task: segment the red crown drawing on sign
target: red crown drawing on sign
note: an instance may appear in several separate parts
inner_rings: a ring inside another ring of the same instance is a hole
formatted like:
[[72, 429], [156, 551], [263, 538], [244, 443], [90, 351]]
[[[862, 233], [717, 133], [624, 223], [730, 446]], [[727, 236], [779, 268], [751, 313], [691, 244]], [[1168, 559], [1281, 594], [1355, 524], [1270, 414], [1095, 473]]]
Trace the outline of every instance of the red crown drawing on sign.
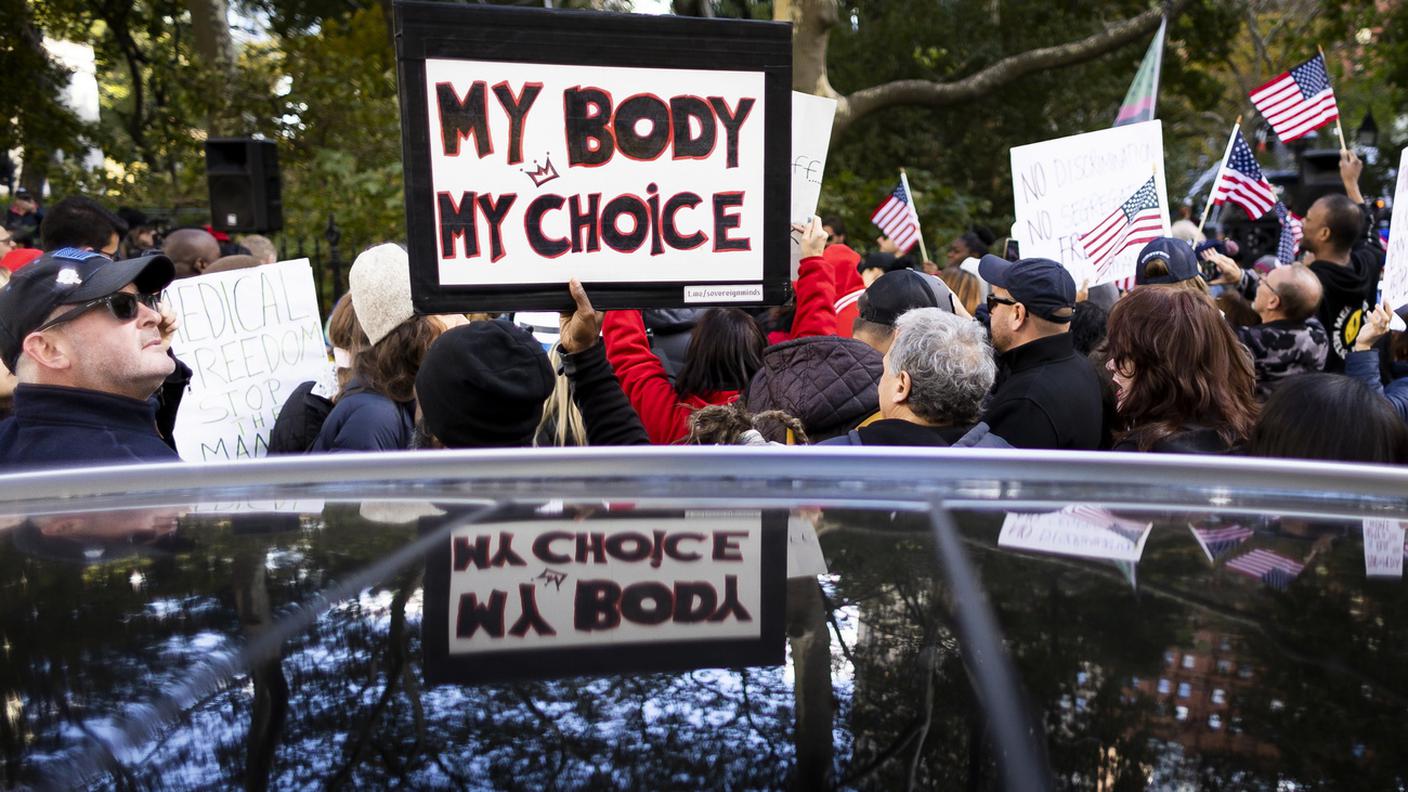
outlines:
[[523, 169], [522, 172], [526, 173], [533, 182], [535, 187], [539, 187], [548, 182], [559, 177], [559, 174], [551, 162], [550, 155], [545, 155], [545, 164], [541, 165], [535, 160], [533, 162], [534, 170]]

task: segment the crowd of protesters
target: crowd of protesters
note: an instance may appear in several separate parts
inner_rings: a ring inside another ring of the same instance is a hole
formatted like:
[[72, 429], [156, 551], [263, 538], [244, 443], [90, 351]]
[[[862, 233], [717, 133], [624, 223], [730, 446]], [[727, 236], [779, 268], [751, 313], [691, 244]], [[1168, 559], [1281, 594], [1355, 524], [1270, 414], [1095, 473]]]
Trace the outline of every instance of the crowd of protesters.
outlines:
[[[409, 262], [404, 247], [388, 241], [361, 252], [328, 324], [328, 343], [338, 371], [337, 394], [321, 397], [307, 382], [287, 399], [270, 434], [270, 454], [560, 445], [755, 444], [963, 447], [1228, 454], [1391, 463], [1408, 462], [1408, 383], [1387, 307], [1377, 301], [1385, 254], [1358, 188], [1359, 160], [1345, 151], [1340, 168], [1346, 190], [1316, 199], [1304, 220], [1301, 261], [1284, 265], [1239, 260], [1235, 243], [1201, 237], [1188, 222], [1139, 250], [1132, 287], [1080, 287], [1055, 260], [1019, 257], [1014, 245], [977, 228], [951, 240], [939, 265], [899, 250], [882, 237], [866, 256], [849, 247], [840, 221], [817, 219], [792, 231], [802, 255], [791, 303], [778, 309], [594, 310], [582, 284], [569, 284], [576, 310], [562, 315], [551, 344], [505, 315], [419, 315], [412, 306]], [[10, 414], [0, 425], [0, 466], [11, 472], [48, 466], [175, 460], [174, 419], [191, 372], [169, 349], [176, 320], [162, 309], [161, 293], [174, 279], [277, 261], [278, 253], [262, 236], [231, 240], [197, 227], [161, 234], [150, 218], [75, 195], [41, 210], [32, 195], [15, 193], [0, 238], [0, 358], [8, 371], [0, 393]]]

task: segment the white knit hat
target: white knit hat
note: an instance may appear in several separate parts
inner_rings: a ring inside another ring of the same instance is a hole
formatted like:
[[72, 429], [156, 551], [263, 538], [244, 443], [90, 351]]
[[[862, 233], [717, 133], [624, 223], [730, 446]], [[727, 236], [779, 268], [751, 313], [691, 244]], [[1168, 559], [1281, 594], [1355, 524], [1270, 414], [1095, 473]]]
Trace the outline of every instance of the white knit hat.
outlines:
[[372, 346], [377, 344], [394, 329], [415, 315], [412, 301], [408, 254], [397, 244], [385, 243], [363, 251], [355, 260], [349, 273], [349, 287], [352, 303], [358, 320]]

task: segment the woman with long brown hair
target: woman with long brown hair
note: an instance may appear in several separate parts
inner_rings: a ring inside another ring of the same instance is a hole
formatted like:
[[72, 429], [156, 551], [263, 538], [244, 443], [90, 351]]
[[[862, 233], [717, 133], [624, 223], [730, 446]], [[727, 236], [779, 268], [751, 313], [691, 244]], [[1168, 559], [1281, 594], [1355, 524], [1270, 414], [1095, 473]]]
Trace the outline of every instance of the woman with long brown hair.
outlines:
[[1209, 299], [1194, 291], [1156, 287], [1136, 289], [1116, 303], [1110, 314], [1106, 361], [1115, 385], [1117, 418], [1115, 450], [1187, 453], [1228, 453], [1244, 446], [1256, 422], [1255, 375], [1250, 357]]

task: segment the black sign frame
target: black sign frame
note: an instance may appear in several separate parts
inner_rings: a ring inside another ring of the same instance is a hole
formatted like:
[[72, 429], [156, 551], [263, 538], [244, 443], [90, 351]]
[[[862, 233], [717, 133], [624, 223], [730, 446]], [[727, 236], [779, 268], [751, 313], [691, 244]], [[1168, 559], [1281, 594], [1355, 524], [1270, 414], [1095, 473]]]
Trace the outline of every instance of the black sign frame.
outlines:
[[414, 308], [422, 313], [572, 309], [573, 303], [564, 284], [474, 285], [440, 285], [438, 272], [439, 250], [431, 172], [424, 62], [428, 58], [465, 59], [566, 65], [705, 70], [756, 71], [764, 73], [764, 121], [763, 278], [760, 282], [702, 277], [685, 282], [587, 283], [590, 297], [595, 308], [705, 307], [708, 303], [684, 301], [684, 288], [715, 285], [762, 285], [762, 299], [722, 303], [734, 307], [784, 304], [791, 296], [790, 266], [791, 26], [784, 23], [398, 1], [393, 6], [401, 116], [408, 246]]
[[[449, 584], [451, 560], [450, 536], [426, 553], [423, 596], [422, 637], [423, 666], [426, 685], [473, 685], [515, 681], [694, 670], [708, 668], [737, 668], [780, 665], [785, 659], [785, 621], [788, 538], [788, 511], [774, 509], [760, 511], [760, 560], [761, 582], [758, 638], [737, 639], [673, 640], [552, 649], [507, 650], [457, 655], [449, 654]], [[563, 522], [587, 527], [595, 520], [638, 520], [647, 526], [653, 519], [682, 519], [688, 514], [678, 511], [641, 511], [595, 515], [575, 524], [567, 517]], [[476, 523], [475, 527], [488, 530], [511, 530], [511, 522]], [[422, 533], [440, 530], [434, 521], [422, 525]], [[523, 519], [542, 520], [541, 514]]]

